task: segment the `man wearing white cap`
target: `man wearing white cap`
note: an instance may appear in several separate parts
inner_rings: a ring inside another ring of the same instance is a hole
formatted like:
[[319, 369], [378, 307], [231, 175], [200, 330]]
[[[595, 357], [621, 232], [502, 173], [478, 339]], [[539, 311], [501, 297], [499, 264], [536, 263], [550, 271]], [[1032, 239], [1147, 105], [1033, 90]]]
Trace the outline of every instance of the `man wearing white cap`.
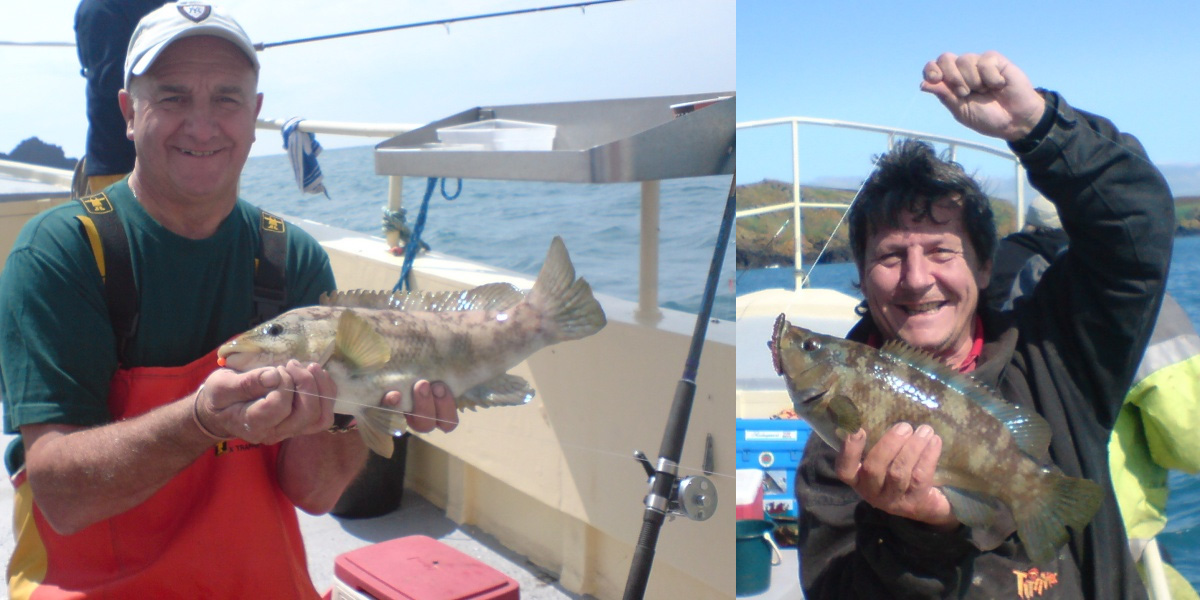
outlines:
[[1015, 232], [1001, 239], [997, 245], [990, 283], [984, 291], [985, 302], [997, 310], [1009, 310], [1015, 299], [1029, 292], [1053, 259], [1067, 246], [1069, 239], [1060, 222], [1056, 207], [1038, 193], [1028, 204], [1025, 215], [1025, 224], [1021, 231]]
[[[262, 97], [257, 91], [258, 63], [252, 43], [238, 24], [218, 7], [184, 2], [159, 8], [141, 20], [130, 41], [120, 105], [137, 154], [132, 174], [96, 195], [40, 214], [23, 229], [0, 279], [0, 382], [6, 432], [20, 433], [5, 456], [17, 490], [14, 498], [16, 549], [8, 569], [11, 598], [108, 597], [315, 598], [294, 507], [313, 513], [328, 512], [365, 462], [367, 451], [358, 435], [337, 435], [331, 405], [337, 389], [319, 365], [297, 363], [242, 373], [216, 368], [215, 347], [273, 312], [315, 303], [321, 293], [336, 288], [327, 255], [311, 237], [237, 198], [237, 181], [249, 153]], [[417, 383], [409, 426], [419, 431], [452, 430], [457, 422], [453, 399], [442, 384]], [[282, 299], [259, 291], [265, 272], [276, 270]], [[396, 406], [401, 394], [390, 391], [383, 403]]]

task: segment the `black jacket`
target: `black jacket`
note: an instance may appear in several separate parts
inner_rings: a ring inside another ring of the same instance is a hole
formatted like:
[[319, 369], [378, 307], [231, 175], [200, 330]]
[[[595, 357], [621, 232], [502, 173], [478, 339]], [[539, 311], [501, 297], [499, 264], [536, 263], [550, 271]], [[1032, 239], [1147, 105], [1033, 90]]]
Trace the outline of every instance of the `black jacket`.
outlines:
[[86, 79], [87, 114], [89, 125], [86, 143], [86, 174], [90, 176], [124, 174], [132, 171], [135, 158], [134, 144], [126, 136], [126, 123], [119, 107], [118, 93], [124, 86], [124, 66], [127, 49], [133, 32], [142, 17], [163, 5], [166, 0], [81, 0], [75, 15], [76, 46], [82, 74]]
[[992, 273], [989, 284], [982, 294], [987, 305], [997, 310], [1001, 310], [1033, 287], [1025, 278], [1039, 279], [1044, 270], [1068, 244], [1069, 240], [1065, 231], [1058, 229], [1040, 228], [1034, 231], [1021, 231], [1009, 235], [999, 241], [993, 257]]
[[[1173, 200], [1166, 183], [1134, 137], [1120, 133], [1108, 120], [1070, 108], [1057, 94], [1046, 92], [1047, 115], [1029, 138], [1012, 144], [1035, 187], [1056, 204], [1071, 246], [1045, 273], [1040, 286], [1012, 313], [983, 312], [985, 343], [975, 377], [995, 387], [1007, 400], [1035, 408], [1052, 426], [1049, 459], [1068, 476], [1086, 477], [1100, 484], [1107, 494], [1097, 515], [1082, 533], [1075, 532], [1051, 564], [1029, 564], [1011, 523], [986, 532], [963, 527], [953, 534], [934, 533], [917, 522], [887, 514], [870, 506], [836, 478], [833, 468], [835, 451], [814, 435], [809, 441], [796, 478], [800, 511], [801, 583], [808, 598], [1033, 598], [1110, 599], [1147, 597], [1132, 561], [1110, 481], [1107, 453], [1109, 435], [1147, 341], [1165, 289], [1174, 229]], [[847, 337], [863, 341], [874, 327], [868, 316]]]

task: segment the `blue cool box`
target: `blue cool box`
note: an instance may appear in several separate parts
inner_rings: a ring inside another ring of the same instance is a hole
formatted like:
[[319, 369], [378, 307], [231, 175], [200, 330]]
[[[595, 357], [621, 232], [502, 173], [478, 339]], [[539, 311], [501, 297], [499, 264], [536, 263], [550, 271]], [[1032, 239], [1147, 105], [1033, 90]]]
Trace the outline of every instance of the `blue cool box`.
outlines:
[[805, 421], [796, 419], [737, 419], [737, 438], [736, 442], [737, 458], [736, 466], [740, 469], [750, 468], [764, 470], [764, 513], [771, 516], [796, 517], [798, 513], [792, 483], [811, 429]]

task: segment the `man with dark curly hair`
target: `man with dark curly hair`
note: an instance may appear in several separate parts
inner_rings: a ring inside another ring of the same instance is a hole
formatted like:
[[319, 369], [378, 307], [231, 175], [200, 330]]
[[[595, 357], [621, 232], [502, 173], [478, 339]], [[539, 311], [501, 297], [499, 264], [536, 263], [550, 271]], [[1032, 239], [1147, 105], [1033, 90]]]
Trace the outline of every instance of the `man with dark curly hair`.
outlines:
[[860, 308], [863, 318], [846, 337], [875, 346], [898, 339], [993, 387], [1009, 402], [1035, 410], [1053, 431], [1048, 450], [1033, 458], [1051, 469], [1099, 483], [1105, 494], [1097, 516], [1046, 561], [1031, 561], [1010, 517], [975, 527], [963, 523], [939, 486], [936, 468], [942, 449], [942, 439], [926, 424], [897, 423], [869, 448], [864, 430], [847, 435], [838, 449], [811, 437], [797, 474], [800, 521], [801, 582], [807, 598], [1146, 598], [1127, 545], [1110, 481], [1106, 445], [1163, 298], [1174, 229], [1173, 199], [1166, 184], [1135, 138], [1117, 130], [1109, 120], [1071, 108], [1059, 94], [1034, 88], [1024, 73], [999, 53], [946, 55], [926, 64], [922, 89], [936, 96], [960, 123], [979, 133], [1003, 139], [1022, 162], [1034, 187], [1056, 205], [1071, 245], [1024, 304], [1009, 313], [990, 312], [981, 298], [991, 274], [997, 232], [987, 198], [958, 165], [939, 158], [926, 143], [902, 142], [881, 158], [849, 215], [851, 242], [865, 300]]

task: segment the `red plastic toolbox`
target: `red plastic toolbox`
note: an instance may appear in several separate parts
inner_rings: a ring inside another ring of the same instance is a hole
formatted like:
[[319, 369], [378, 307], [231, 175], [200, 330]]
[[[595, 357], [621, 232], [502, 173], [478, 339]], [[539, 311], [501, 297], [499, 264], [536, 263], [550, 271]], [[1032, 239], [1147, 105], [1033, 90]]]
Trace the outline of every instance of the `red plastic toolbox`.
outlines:
[[379, 600], [519, 600], [519, 584], [511, 578], [487, 565], [432, 538], [416, 535], [387, 541], [342, 554], [335, 560], [334, 575], [343, 585], [365, 593]]

